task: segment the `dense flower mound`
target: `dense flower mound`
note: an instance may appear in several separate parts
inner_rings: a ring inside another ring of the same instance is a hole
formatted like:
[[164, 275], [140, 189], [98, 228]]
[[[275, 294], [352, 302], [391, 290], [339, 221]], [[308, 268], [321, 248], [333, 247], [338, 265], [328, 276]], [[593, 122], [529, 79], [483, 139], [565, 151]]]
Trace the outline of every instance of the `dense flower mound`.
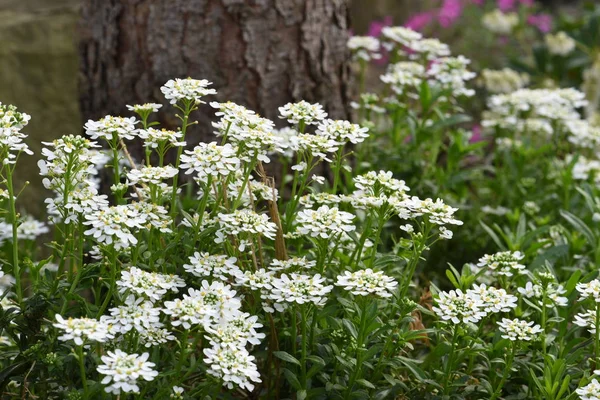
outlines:
[[[455, 398], [468, 399], [600, 399], [600, 282], [598, 275], [600, 232], [600, 63], [597, 59], [600, 17], [560, 24], [561, 32], [542, 26], [538, 7], [528, 0], [488, 2], [481, 7], [448, 0], [433, 14], [420, 16], [443, 26], [476, 14], [482, 47], [491, 38], [519, 70], [504, 68], [486, 47], [476, 50], [488, 58], [469, 60], [439, 38], [429, 38], [407, 26], [379, 26], [375, 36], [352, 36], [347, 45], [361, 89], [368, 84], [373, 93], [356, 93], [347, 121], [337, 112], [345, 106], [302, 100], [279, 105], [265, 114], [278, 116], [276, 123], [241, 104], [214, 101], [215, 90], [207, 79], [171, 79], [155, 93], [164, 97], [125, 107], [129, 116], [107, 116], [85, 123], [85, 135], [68, 135], [42, 143], [37, 164], [47, 198], [38, 200], [48, 218], [34, 218], [26, 212], [34, 199], [20, 181], [21, 159], [32, 153], [26, 133], [31, 116], [0, 103], [0, 371], [4, 398], [85, 399], [122, 398], [186, 399], [273, 398], [314, 399]], [[196, 128], [215, 135], [204, 143], [195, 141]], [[210, 125], [198, 117], [213, 113]], [[159, 121], [168, 121], [171, 130], [163, 129]], [[480, 64], [494, 68], [477, 73]], [[383, 64], [371, 72], [371, 61]]]

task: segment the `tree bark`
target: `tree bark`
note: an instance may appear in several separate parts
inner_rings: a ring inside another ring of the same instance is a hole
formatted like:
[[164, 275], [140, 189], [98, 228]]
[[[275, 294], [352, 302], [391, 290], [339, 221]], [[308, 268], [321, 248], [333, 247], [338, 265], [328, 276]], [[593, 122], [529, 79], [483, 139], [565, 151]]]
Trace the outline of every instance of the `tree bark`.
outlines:
[[[159, 89], [168, 79], [188, 77], [211, 80], [219, 94], [212, 100], [237, 102], [276, 122], [279, 106], [302, 99], [323, 104], [332, 118], [347, 118], [349, 65], [347, 48], [349, 0], [84, 0], [80, 30], [80, 105], [84, 120], [100, 118], [105, 115], [128, 115], [124, 105], [151, 102], [167, 104]], [[188, 144], [209, 139], [214, 110], [204, 105], [194, 117], [200, 122], [190, 133]], [[171, 107], [163, 107], [158, 119], [169, 127], [177, 126]]]

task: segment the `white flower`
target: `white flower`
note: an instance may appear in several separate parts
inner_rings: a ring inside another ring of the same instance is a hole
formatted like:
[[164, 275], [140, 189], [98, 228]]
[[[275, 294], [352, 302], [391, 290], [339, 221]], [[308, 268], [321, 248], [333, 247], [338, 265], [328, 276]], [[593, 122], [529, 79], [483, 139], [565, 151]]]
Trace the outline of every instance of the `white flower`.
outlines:
[[472, 289], [467, 290], [467, 294], [472, 295], [477, 295], [483, 304], [483, 311], [489, 314], [490, 313], [508, 312], [517, 307], [518, 297], [508, 294], [503, 288], [499, 289], [492, 287], [488, 287], [484, 284], [478, 285], [474, 284]]
[[140, 343], [144, 345], [147, 348], [164, 344], [165, 343], [176, 340], [176, 337], [169, 331], [157, 325], [158, 326], [151, 326], [142, 330], [137, 333], [139, 333]]
[[141, 229], [146, 221], [139, 213], [131, 207], [124, 205], [117, 205], [96, 211], [89, 215], [85, 215], [86, 220], [83, 225], [90, 225], [90, 229], [86, 230], [85, 234], [93, 237], [99, 244], [114, 245], [117, 250], [129, 248], [131, 244], [134, 245], [138, 242], [132, 232], [133, 229]]
[[[546, 290], [546, 305], [567, 306], [568, 304], [568, 299], [561, 295], [566, 293], [566, 291], [561, 284], [549, 283]], [[519, 287], [518, 292], [528, 298], [533, 298], [537, 299], [540, 306], [543, 306], [543, 286], [539, 283], [527, 282], [525, 287]]]
[[218, 323], [224, 321], [228, 321], [239, 315], [241, 304], [240, 298], [236, 297], [236, 293], [230, 286], [218, 281], [213, 282], [209, 284], [208, 281], [203, 281], [199, 290], [188, 288], [188, 295], [184, 294], [183, 298], [165, 302], [163, 312], [171, 317], [171, 324], [174, 326], [182, 326], [186, 329], [190, 329], [194, 325], [200, 324], [206, 327], [213, 323]]
[[316, 266], [316, 261], [311, 260], [307, 260], [306, 257], [292, 257], [286, 260], [278, 260], [276, 259], [272, 261], [269, 268], [271, 271], [288, 270], [293, 270], [310, 269]]
[[177, 169], [169, 165], [162, 167], [143, 167], [140, 169], [133, 169], [126, 174], [131, 186], [132, 185], [139, 183], [156, 185], [160, 184], [162, 180], [166, 180], [174, 177], [178, 173]]
[[393, 292], [397, 286], [397, 282], [392, 278], [383, 274], [381, 271], [375, 272], [370, 268], [365, 270], [361, 270], [354, 272], [345, 271], [343, 275], [339, 275], [337, 278], [336, 286], [340, 286], [349, 291], [355, 295], [366, 296], [372, 294], [380, 297], [387, 298], [391, 297]]
[[393, 27], [384, 27], [381, 32], [382, 36], [382, 40], [386, 49], [390, 50], [395, 47], [411, 47], [413, 43], [422, 39], [422, 35], [419, 33], [411, 29], [399, 26]]
[[300, 234], [326, 239], [331, 238], [338, 235], [347, 233], [355, 230], [355, 226], [352, 223], [354, 215], [340, 210], [336, 207], [331, 207], [324, 205], [315, 210], [309, 209], [298, 212], [296, 219], [298, 225], [297, 230]]
[[184, 264], [183, 267], [185, 271], [199, 277], [213, 276], [226, 281], [231, 276], [235, 276], [242, 272], [236, 264], [237, 259], [234, 257], [229, 257], [225, 255], [211, 255], [205, 252], [195, 252], [194, 255], [189, 258], [190, 264]]
[[243, 348], [249, 343], [253, 345], [259, 345], [266, 335], [255, 330], [263, 327], [263, 325], [257, 322], [258, 318], [247, 313], [241, 313], [241, 314], [216, 326], [207, 326], [206, 330], [209, 335], [208, 338], [212, 346], [219, 345], [223, 347], [239, 348]]
[[84, 126], [87, 135], [88, 135], [93, 139], [101, 138], [106, 140], [111, 143], [118, 139], [125, 139], [132, 140], [137, 132], [135, 126], [137, 122], [134, 117], [127, 118], [121, 117], [116, 117], [108, 115], [97, 121], [89, 120]]
[[196, 173], [196, 179], [200, 182], [206, 184], [209, 177], [217, 178], [227, 176], [240, 168], [240, 161], [236, 156], [236, 151], [229, 143], [221, 146], [214, 142], [209, 143], [200, 143], [192, 150], [187, 150], [182, 154], [180, 168], [186, 171], [186, 174]]
[[150, 299], [156, 301], [161, 299], [168, 291], [178, 293], [178, 288], [186, 286], [185, 281], [176, 275], [169, 275], [152, 272], [147, 272], [135, 267], [131, 267], [130, 269], [121, 271], [121, 279], [116, 282], [120, 293], [124, 293], [129, 291], [135, 294], [145, 296]]
[[223, 385], [232, 390], [235, 386], [252, 391], [255, 386], [250, 382], [262, 382], [255, 363], [255, 357], [250, 355], [246, 349], [240, 348], [223, 347], [219, 345], [216, 345], [211, 348], [205, 348], [203, 351], [206, 357], [203, 361], [211, 367], [206, 371], [211, 375], [223, 380]]
[[444, 89], [450, 90], [453, 96], [472, 96], [475, 94], [474, 90], [465, 88], [466, 81], [473, 79], [477, 75], [467, 69], [471, 61], [462, 56], [456, 57], [444, 57], [435, 60], [427, 72], [428, 77], [430, 81], [435, 84], [439, 84]]
[[418, 87], [425, 78], [425, 67], [416, 62], [409, 61], [405, 61], [389, 65], [386, 73], [380, 76], [381, 81], [389, 85], [395, 93], [402, 94], [409, 90], [413, 90]]
[[306, 126], [318, 123], [327, 117], [327, 113], [324, 111], [322, 106], [318, 103], [312, 104], [303, 100], [296, 103], [289, 103], [279, 108], [280, 118], [285, 119], [292, 124], [300, 124], [301, 122]]
[[529, 75], [515, 71], [509, 68], [505, 68], [501, 70], [496, 70], [484, 69], [481, 73], [481, 78], [486, 90], [492, 94], [509, 93], [525, 87], [529, 82]]
[[351, 36], [347, 43], [347, 47], [353, 52], [355, 58], [359, 60], [369, 61], [372, 59], [379, 59], [382, 57], [379, 53], [380, 47], [380, 43], [378, 39], [371, 36]]
[[37, 220], [31, 216], [27, 216], [24, 220], [21, 221], [17, 228], [17, 233], [18, 239], [27, 240], [35, 240], [39, 236], [49, 232], [49, 228], [44, 223]]
[[17, 155], [10, 153], [12, 152], [19, 153], [24, 152], [29, 155], [34, 154], [23, 141], [27, 136], [19, 131], [27, 125], [31, 117], [25, 113], [18, 112], [16, 107], [11, 105], [4, 105], [0, 102], [0, 154], [6, 157], [1, 161], [4, 165], [16, 163]]
[[593, 379], [590, 383], [583, 387], [576, 389], [576, 393], [579, 395], [581, 400], [600, 400], [600, 384], [597, 379]]
[[547, 34], [544, 38], [545, 43], [548, 48], [550, 54], [556, 55], [565, 56], [572, 52], [576, 48], [576, 43], [574, 39], [573, 39], [564, 32], [562, 31], [555, 34]]
[[138, 136], [144, 140], [144, 145], [145, 147], [154, 149], [158, 148], [162, 145], [167, 145], [177, 147], [185, 146], [187, 142], [181, 141], [183, 134], [181, 131], [174, 131], [163, 129], [159, 130], [151, 127], [144, 130], [142, 129], [138, 131]]
[[485, 305], [479, 296], [471, 292], [464, 293], [459, 289], [448, 292], [440, 292], [436, 300], [437, 305], [431, 308], [443, 321], [450, 321], [455, 324], [464, 323], [477, 323], [487, 315], [484, 309]]
[[274, 278], [271, 283], [272, 287], [269, 295], [270, 299], [278, 303], [297, 303], [299, 304], [312, 303], [318, 306], [324, 305], [327, 300], [327, 296], [331, 291], [334, 286], [324, 286], [325, 278], [318, 274], [312, 276], [300, 274], [292, 273], [290, 275], [282, 274], [280, 278]]
[[597, 328], [596, 317], [596, 310], [587, 310], [583, 312], [576, 314], [573, 323], [581, 327], [588, 328], [588, 330], [591, 334], [595, 334]]
[[224, 235], [237, 235], [243, 233], [255, 234], [262, 235], [270, 239], [274, 240], [277, 227], [275, 223], [271, 222], [266, 214], [259, 214], [249, 209], [239, 209], [241, 210], [236, 210], [231, 214], [227, 214], [219, 213], [218, 215], [220, 228], [218, 232], [221, 236], [218, 235], [214, 242], [221, 243], [224, 239]]
[[415, 60], [419, 60], [424, 57], [428, 60], [435, 60], [439, 58], [449, 56], [450, 52], [449, 46], [435, 38], [425, 38], [417, 41], [413, 41], [408, 47], [413, 51], [409, 54], [409, 58]]
[[439, 225], [453, 224], [454, 225], [462, 225], [463, 222], [455, 218], [454, 213], [459, 209], [445, 205], [442, 199], [437, 199], [435, 202], [431, 199], [422, 200], [415, 196], [402, 201], [397, 204], [399, 209], [398, 211], [400, 216], [405, 215], [405, 213], [402, 209], [410, 210], [410, 217], [413, 218], [420, 216], [426, 216], [429, 221], [434, 224]]
[[109, 333], [109, 329], [106, 323], [94, 319], [86, 318], [69, 318], [65, 320], [61, 315], [56, 314], [56, 323], [52, 324], [64, 332], [63, 335], [58, 337], [59, 340], [64, 341], [73, 340], [76, 345], [81, 346], [87, 340], [99, 342], [105, 342], [109, 339], [112, 339], [112, 335]]
[[149, 357], [148, 352], [141, 355], [135, 354], [128, 354], [117, 348], [114, 352], [108, 350], [107, 355], [101, 357], [103, 364], [97, 367], [97, 371], [102, 375], [106, 375], [101, 382], [104, 385], [111, 384], [105, 387], [105, 392], [119, 395], [121, 392], [126, 393], [139, 393], [140, 389], [138, 385], [138, 380], [142, 379], [148, 381], [152, 381], [159, 373], [154, 370], [155, 364], [147, 361]]
[[134, 329], [140, 332], [153, 327], [161, 327], [160, 318], [160, 309], [154, 307], [152, 301], [146, 301], [142, 298], [135, 298], [134, 295], [129, 295], [126, 299], [123, 305], [113, 308], [109, 310], [110, 316], [105, 320], [114, 326], [114, 329], [122, 334], [124, 334]]
[[139, 114], [148, 114], [154, 112], [158, 112], [159, 110], [162, 106], [162, 104], [150, 103], [146, 103], [142, 104], [137, 104], [132, 106], [130, 105], [126, 105], [127, 110], [133, 111]]
[[[305, 152], [310, 154], [314, 157], [328, 162], [332, 161], [327, 158], [327, 153], [333, 153], [337, 151], [342, 144], [339, 142], [329, 137], [304, 133], [306, 134], [298, 134], [296, 137], [292, 138], [293, 142], [300, 152]], [[298, 165], [303, 165], [302, 169], [299, 167], [296, 168], [301, 170], [306, 168], [305, 162]]]
[[345, 120], [335, 120], [327, 119], [318, 124], [316, 135], [325, 137], [339, 143], [344, 143], [349, 142], [356, 144], [363, 142], [367, 138], [369, 137], [368, 133], [368, 128], [353, 124]]
[[527, 321], [516, 319], [510, 320], [512, 319], [503, 318], [501, 322], [497, 322], [503, 335], [501, 336], [512, 341], [532, 341], [538, 339], [538, 334], [542, 333], [543, 331], [541, 327], [532, 321], [527, 322]]
[[493, 274], [501, 275], [510, 277], [516, 273], [519, 274], [523, 274], [525, 269], [525, 265], [519, 263], [525, 256], [519, 251], [514, 252], [508, 251], [503, 252], [499, 252], [492, 255], [485, 255], [479, 259], [477, 266], [481, 268], [489, 268]]
[[374, 171], [370, 171], [367, 173], [353, 178], [355, 186], [363, 192], [376, 196], [380, 195], [402, 197], [410, 190], [403, 180], [394, 179], [392, 171], [384, 171], [382, 170], [378, 172]]
[[600, 280], [595, 279], [591, 281], [586, 283], [578, 283], [576, 286], [577, 291], [580, 293], [580, 300], [584, 300], [589, 298], [593, 299], [596, 303], [600, 303]]
[[174, 393], [170, 394], [170, 398], [179, 400], [183, 399], [183, 395], [184, 389], [181, 387], [177, 386], [173, 386], [172, 390], [173, 392]]
[[208, 88], [212, 83], [205, 79], [199, 80], [189, 78], [184, 79], [172, 79], [168, 81], [161, 87], [161, 91], [165, 96], [166, 99], [170, 101], [171, 104], [175, 104], [179, 101], [184, 100], [191, 101], [197, 104], [205, 103], [201, 99], [201, 98], [208, 95], [212, 95], [217, 93], [215, 89]]
[[505, 13], [504, 14], [501, 10], [497, 9], [493, 11], [486, 13], [482, 18], [482, 22], [485, 27], [492, 32], [498, 34], [507, 35], [511, 33], [514, 28], [518, 25], [519, 21], [519, 15], [513, 12]]

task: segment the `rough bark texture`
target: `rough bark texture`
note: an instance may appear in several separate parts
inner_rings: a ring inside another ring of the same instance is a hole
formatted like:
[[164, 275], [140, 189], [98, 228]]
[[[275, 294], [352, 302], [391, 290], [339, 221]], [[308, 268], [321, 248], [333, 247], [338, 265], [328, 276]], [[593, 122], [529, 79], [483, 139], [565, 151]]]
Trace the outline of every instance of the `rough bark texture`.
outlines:
[[[80, 105], [84, 120], [96, 119], [108, 114], [117, 115], [126, 113], [125, 105], [149, 102], [166, 103], [159, 89], [169, 78], [188, 77], [211, 80], [218, 93], [216, 101], [232, 100], [276, 121], [278, 107], [290, 101], [304, 100], [323, 103], [333, 118], [347, 118], [349, 64], [346, 43], [348, 35], [348, 0], [84, 0], [80, 29]], [[205, 104], [196, 116], [200, 123], [191, 132], [189, 144], [209, 137], [214, 110]], [[164, 106], [160, 118], [163, 123], [174, 127], [173, 110]]]

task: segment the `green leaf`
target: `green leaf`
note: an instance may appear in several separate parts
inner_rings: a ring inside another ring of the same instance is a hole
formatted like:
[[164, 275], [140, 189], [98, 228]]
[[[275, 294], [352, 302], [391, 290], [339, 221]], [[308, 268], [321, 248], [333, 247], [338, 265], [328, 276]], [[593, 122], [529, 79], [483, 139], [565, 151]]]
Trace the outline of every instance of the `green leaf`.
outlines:
[[356, 382], [361, 385], [368, 388], [372, 389], [376, 389], [376, 387], [370, 382], [365, 379], [358, 379]]
[[590, 245], [594, 246], [597, 242], [596, 238], [594, 234], [586, 224], [579, 218], [573, 214], [565, 210], [560, 210], [560, 213], [563, 218], [577, 230], [583, 234]]
[[272, 353], [278, 358], [284, 361], [295, 364], [299, 366], [301, 366], [301, 364], [299, 360], [294, 357], [290, 354], [284, 351], [276, 351]]
[[301, 385], [299, 381], [294, 373], [288, 369], [284, 368], [283, 373], [287, 380], [292, 386], [294, 389], [299, 390], [301, 389]]

